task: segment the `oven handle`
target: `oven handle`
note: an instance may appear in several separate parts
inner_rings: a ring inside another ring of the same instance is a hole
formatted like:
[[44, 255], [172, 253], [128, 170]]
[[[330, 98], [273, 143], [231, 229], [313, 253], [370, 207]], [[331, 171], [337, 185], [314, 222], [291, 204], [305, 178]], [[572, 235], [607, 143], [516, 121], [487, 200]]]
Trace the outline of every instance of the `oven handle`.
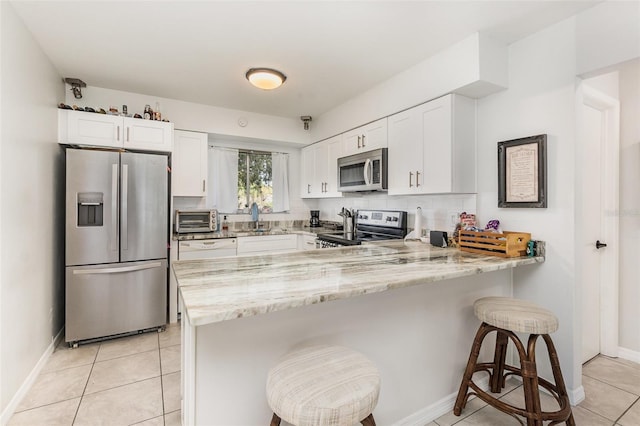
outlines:
[[365, 183], [367, 186], [370, 185], [371, 180], [369, 177], [369, 176], [371, 169], [371, 161], [368, 157], [365, 161], [364, 168], [364, 177]]

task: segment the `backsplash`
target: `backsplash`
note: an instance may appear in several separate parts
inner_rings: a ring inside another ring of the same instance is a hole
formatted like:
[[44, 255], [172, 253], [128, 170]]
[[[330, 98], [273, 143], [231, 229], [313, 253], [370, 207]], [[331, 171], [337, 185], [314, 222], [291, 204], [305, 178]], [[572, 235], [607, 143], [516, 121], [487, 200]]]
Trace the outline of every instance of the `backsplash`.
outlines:
[[[320, 210], [320, 218], [324, 221], [341, 222], [341, 218], [338, 214], [344, 206], [355, 210], [362, 209], [402, 210], [408, 212], [408, 228], [413, 229], [417, 207], [421, 207], [423, 216], [422, 225], [426, 232], [430, 230], [453, 231], [455, 226], [452, 220], [452, 216], [457, 217], [461, 212], [476, 213], [476, 194], [427, 195], [405, 196], [390, 196], [382, 193], [378, 194], [348, 194], [341, 198], [303, 200], [298, 198], [291, 198], [291, 211], [287, 213], [260, 214], [260, 221], [280, 221], [285, 222], [309, 219], [309, 210]], [[205, 198], [174, 197], [174, 209], [194, 209], [207, 208]], [[226, 214], [228, 222], [251, 222], [251, 214]]]
[[413, 229], [415, 221], [415, 215], [417, 207], [422, 207], [422, 227], [426, 230], [438, 230], [451, 232], [455, 227], [455, 222], [452, 222], [452, 216], [457, 217], [461, 212], [476, 213], [476, 194], [426, 195], [404, 196], [391, 196], [384, 194], [350, 194], [341, 198], [317, 200], [321, 220], [328, 220], [333, 221], [340, 220], [338, 213], [343, 207], [352, 208], [356, 210], [361, 209], [401, 210], [408, 212], [408, 228]]

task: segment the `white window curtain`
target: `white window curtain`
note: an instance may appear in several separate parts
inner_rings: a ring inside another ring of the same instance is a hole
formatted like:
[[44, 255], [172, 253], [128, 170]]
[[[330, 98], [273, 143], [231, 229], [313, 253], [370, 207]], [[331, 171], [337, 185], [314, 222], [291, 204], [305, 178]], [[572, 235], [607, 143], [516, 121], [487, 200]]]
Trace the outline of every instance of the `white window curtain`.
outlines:
[[272, 152], [272, 175], [273, 181], [272, 185], [273, 193], [273, 212], [282, 212], [290, 210], [289, 187], [289, 154]]
[[235, 213], [237, 209], [238, 197], [238, 150], [229, 148], [210, 147], [208, 152], [209, 156], [208, 160], [208, 178], [207, 205], [210, 208], [214, 208], [223, 213]]

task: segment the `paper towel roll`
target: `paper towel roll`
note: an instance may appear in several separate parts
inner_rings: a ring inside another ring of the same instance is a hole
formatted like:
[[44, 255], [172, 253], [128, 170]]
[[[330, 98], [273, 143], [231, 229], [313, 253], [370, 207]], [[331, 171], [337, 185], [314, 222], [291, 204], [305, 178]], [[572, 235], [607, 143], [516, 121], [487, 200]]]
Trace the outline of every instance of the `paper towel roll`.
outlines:
[[421, 207], [417, 207], [416, 213], [415, 216], [414, 231], [418, 240], [422, 235], [422, 211]]
[[422, 235], [422, 212], [421, 207], [417, 207], [415, 216], [414, 229], [410, 232], [409, 232], [405, 238], [405, 240], [419, 240]]

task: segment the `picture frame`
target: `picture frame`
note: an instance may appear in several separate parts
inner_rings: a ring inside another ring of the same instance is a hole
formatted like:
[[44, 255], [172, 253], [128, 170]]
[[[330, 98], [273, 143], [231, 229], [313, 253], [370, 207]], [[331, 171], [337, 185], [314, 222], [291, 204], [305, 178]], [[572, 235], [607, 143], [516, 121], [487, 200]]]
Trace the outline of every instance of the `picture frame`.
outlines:
[[547, 134], [542, 134], [506, 141], [498, 142], [498, 208], [547, 208]]

